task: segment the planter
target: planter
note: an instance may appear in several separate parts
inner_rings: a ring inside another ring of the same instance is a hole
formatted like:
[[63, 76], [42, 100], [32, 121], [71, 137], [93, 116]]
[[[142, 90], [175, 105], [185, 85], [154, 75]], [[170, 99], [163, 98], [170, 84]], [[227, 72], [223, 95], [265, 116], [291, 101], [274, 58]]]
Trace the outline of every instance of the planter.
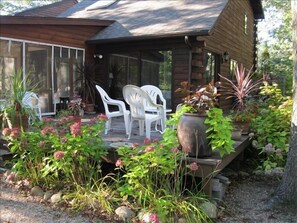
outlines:
[[241, 129], [236, 129], [232, 131], [232, 140], [239, 141], [241, 140], [241, 137], [242, 133]]
[[211, 148], [209, 145], [209, 141], [206, 134], [207, 127], [204, 123], [206, 117], [207, 116], [203, 115], [188, 113], [184, 113], [184, 114], [181, 118], [179, 123], [177, 127], [177, 133], [179, 142], [183, 148], [183, 150], [189, 151], [189, 156], [193, 157], [197, 157], [201, 158], [211, 156], [212, 152]]
[[245, 135], [249, 134], [250, 128], [250, 122], [233, 122], [234, 127], [236, 127], [236, 128], [241, 130], [242, 134]]
[[86, 113], [94, 113], [95, 111], [95, 105], [93, 104], [86, 104], [84, 110]]

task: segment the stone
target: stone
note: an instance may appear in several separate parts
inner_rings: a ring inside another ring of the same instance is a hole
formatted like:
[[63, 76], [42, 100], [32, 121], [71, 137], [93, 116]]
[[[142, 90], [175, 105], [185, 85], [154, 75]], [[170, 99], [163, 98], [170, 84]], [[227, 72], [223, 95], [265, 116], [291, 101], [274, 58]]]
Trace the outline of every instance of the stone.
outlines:
[[36, 196], [43, 197], [44, 195], [44, 191], [38, 186], [34, 186], [31, 190], [31, 194], [32, 196]]
[[47, 201], [48, 200], [50, 199], [53, 194], [53, 192], [51, 191], [46, 191], [44, 194], [43, 199]]
[[185, 218], [179, 218], [178, 221], [178, 223], [187, 223]]
[[52, 195], [50, 199], [51, 199], [51, 203], [57, 203], [61, 201], [62, 199], [62, 193], [60, 192], [57, 193]]
[[243, 171], [239, 171], [238, 175], [239, 173], [239, 176], [244, 177], [249, 177], [250, 176], [249, 173]]
[[118, 207], [115, 211], [115, 212], [118, 216], [120, 218], [125, 221], [130, 219], [134, 217], [135, 217], [135, 213], [129, 208], [125, 206], [122, 206]]
[[201, 210], [211, 218], [214, 219], [218, 218], [217, 217], [217, 206], [214, 204], [208, 201], [205, 201], [201, 206]]

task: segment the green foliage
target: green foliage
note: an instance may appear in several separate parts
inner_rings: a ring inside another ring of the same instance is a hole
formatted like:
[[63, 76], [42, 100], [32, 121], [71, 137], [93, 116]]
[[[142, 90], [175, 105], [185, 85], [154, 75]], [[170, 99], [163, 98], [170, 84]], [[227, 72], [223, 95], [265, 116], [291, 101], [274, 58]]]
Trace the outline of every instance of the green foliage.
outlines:
[[[174, 222], [180, 217], [186, 218], [186, 222], [204, 222], [209, 221], [208, 217], [198, 208], [205, 199], [198, 186], [191, 177], [191, 172], [196, 170], [200, 167], [195, 163], [187, 164], [185, 161], [187, 154], [179, 150], [177, 141], [176, 130], [172, 129], [170, 130], [166, 129], [164, 140], [158, 141], [159, 140], [147, 141], [144, 146], [132, 145], [133, 148], [125, 147], [118, 148], [118, 153], [121, 158], [117, 161], [116, 166], [125, 174], [119, 178], [119, 185], [118, 190], [123, 199], [129, 201], [135, 201], [137, 206], [141, 209], [145, 209], [157, 214], [162, 221], [167, 222]], [[184, 106], [167, 122], [176, 126], [179, 119], [183, 112], [188, 109]], [[186, 184], [191, 184], [193, 188], [190, 192], [186, 187]]]
[[63, 117], [55, 122], [51, 119], [45, 119], [41, 130], [37, 127], [35, 131], [27, 132], [20, 131], [18, 128], [10, 129], [4, 129], [3, 134], [9, 142], [10, 149], [15, 155], [15, 163], [13, 170], [20, 176], [30, 179], [33, 185], [42, 185], [45, 187], [56, 187], [60, 185], [84, 185], [88, 183], [93, 179], [98, 179], [101, 169], [101, 157], [107, 153], [102, 140], [98, 135], [104, 130], [104, 120], [96, 118], [92, 120], [91, 124], [74, 123], [72, 117]]
[[[269, 32], [271, 40], [267, 45], [263, 41], [261, 45], [263, 46], [260, 54], [259, 62], [258, 66], [262, 76], [267, 74], [272, 75], [273, 78], [278, 80], [279, 85], [283, 92], [290, 95], [292, 88], [292, 79], [293, 55], [292, 26], [292, 13], [290, 0], [265, 0], [263, 2], [265, 13], [266, 20], [269, 21], [269, 24], [273, 24], [273, 29]], [[269, 57], [266, 57], [268, 53]], [[269, 69], [265, 68], [269, 67]]]
[[224, 118], [222, 109], [218, 108], [213, 108], [208, 111], [207, 116], [207, 120], [206, 118], [205, 123], [208, 127], [206, 133], [209, 135], [206, 137], [210, 139], [210, 145], [213, 150], [217, 150], [220, 154], [221, 157], [234, 151], [233, 144], [234, 143], [232, 139], [231, 140], [233, 126], [232, 128], [231, 120], [229, 117], [225, 117]]
[[216, 82], [212, 81], [209, 83], [205, 85], [199, 86], [195, 86], [195, 87], [187, 81], [183, 81], [180, 85], [182, 86], [175, 91], [176, 92], [186, 96], [181, 100], [183, 100], [183, 104], [188, 106], [192, 109], [188, 112], [195, 113], [204, 113], [209, 109], [218, 105], [218, 97], [221, 95], [217, 93], [217, 87], [221, 86], [220, 85], [220, 82]]
[[11, 90], [6, 93], [7, 106], [4, 107], [3, 112], [3, 122], [11, 123], [13, 125], [18, 125], [15, 123], [20, 123], [21, 127], [25, 126], [25, 123], [21, 123], [25, 120], [22, 120], [23, 116], [30, 117], [32, 122], [38, 121], [38, 117], [36, 115], [35, 111], [31, 109], [32, 108], [26, 106], [22, 106], [22, 101], [27, 91], [35, 91], [37, 86], [32, 84], [30, 72], [24, 76], [23, 73], [22, 68], [19, 68], [18, 70], [13, 73], [9, 80], [10, 84], [11, 84], [10, 89]]
[[112, 214], [114, 210], [114, 204], [118, 204], [118, 200], [116, 198], [115, 190], [113, 190], [113, 186], [107, 184], [106, 182], [113, 182], [116, 180], [108, 176], [106, 176], [96, 181], [91, 185], [87, 185], [83, 186], [79, 185], [76, 185], [75, 189], [69, 193], [63, 196], [63, 198], [70, 206], [72, 210], [79, 211], [86, 211], [90, 212], [91, 211], [95, 213], [99, 210], [97, 209], [104, 210], [107, 214]]
[[261, 93], [264, 97], [259, 104], [259, 112], [257, 116], [253, 119], [252, 124], [252, 128], [255, 134], [255, 138], [257, 147], [262, 155], [262, 166], [264, 170], [270, 170], [279, 167], [283, 168], [285, 164], [288, 147], [290, 132], [290, 126], [292, 107], [292, 100], [290, 97], [286, 97], [282, 96], [281, 92], [277, 84], [269, 85], [265, 82], [262, 88]]

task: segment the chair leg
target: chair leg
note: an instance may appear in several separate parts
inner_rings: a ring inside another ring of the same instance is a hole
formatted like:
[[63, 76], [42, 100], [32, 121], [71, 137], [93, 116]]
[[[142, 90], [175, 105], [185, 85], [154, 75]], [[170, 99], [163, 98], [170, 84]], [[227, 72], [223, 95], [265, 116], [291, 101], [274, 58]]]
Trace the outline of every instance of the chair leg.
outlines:
[[147, 121], [145, 122], [146, 134], [146, 138], [149, 139], [150, 139], [151, 127], [151, 122]]
[[132, 124], [134, 120], [132, 118], [129, 123], [129, 125], [128, 129], [129, 129], [128, 135], [128, 139], [129, 141], [131, 137], [132, 125]]
[[140, 136], [143, 136], [144, 134], [144, 120], [139, 120], [139, 130]]
[[112, 120], [108, 119], [105, 124], [105, 134], [107, 134], [110, 129], [111, 123], [110, 125], [111, 121]]
[[124, 115], [124, 119], [125, 127], [126, 135], [128, 135], [130, 130], [129, 131], [129, 126], [130, 120], [129, 119], [129, 115]]

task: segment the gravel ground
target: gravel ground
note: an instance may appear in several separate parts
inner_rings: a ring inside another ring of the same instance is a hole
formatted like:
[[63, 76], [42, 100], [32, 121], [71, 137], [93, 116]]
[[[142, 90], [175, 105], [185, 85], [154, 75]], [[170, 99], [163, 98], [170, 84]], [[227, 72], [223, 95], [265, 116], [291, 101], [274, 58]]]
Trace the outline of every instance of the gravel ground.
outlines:
[[0, 222], [3, 223], [87, 223], [96, 222], [90, 220], [86, 217], [79, 215], [72, 215], [68, 213], [57, 210], [55, 210], [51, 207], [45, 204], [40, 203], [41, 201], [31, 196], [25, 196], [21, 194], [13, 188], [9, 187], [1, 182], [0, 205]]
[[[223, 201], [220, 205], [219, 212], [219, 216], [216, 223], [297, 223], [297, 210], [280, 209], [271, 211], [265, 210], [265, 204], [279, 183], [276, 178], [262, 177], [254, 177], [246, 176], [244, 177], [236, 177], [235, 179], [231, 179], [231, 183], [228, 188]], [[91, 219], [82, 215], [73, 215], [66, 211], [62, 211], [61, 209], [51, 207], [40, 199], [30, 196], [26, 196], [10, 186], [0, 181], [0, 187], [1, 191], [0, 196], [0, 222], [3, 223], [95, 223], [93, 222], [102, 223], [112, 222], [114, 221], [101, 220], [98, 218], [93, 218]]]
[[220, 223], [297, 223], [297, 210], [284, 209], [270, 210], [265, 209], [267, 202], [271, 196], [278, 186], [279, 182], [276, 177], [258, 176], [249, 177], [233, 180], [227, 191], [222, 205], [223, 209], [220, 214], [219, 219], [215, 222]]

